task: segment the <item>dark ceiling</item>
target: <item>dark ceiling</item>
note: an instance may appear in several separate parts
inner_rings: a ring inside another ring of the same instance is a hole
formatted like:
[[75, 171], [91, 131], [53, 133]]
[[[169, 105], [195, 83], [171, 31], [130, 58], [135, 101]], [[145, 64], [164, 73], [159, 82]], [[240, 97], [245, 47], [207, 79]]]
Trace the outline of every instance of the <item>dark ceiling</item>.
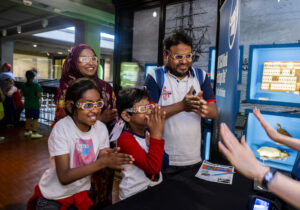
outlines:
[[[47, 53], [56, 56], [58, 52], [63, 52], [65, 55], [73, 44], [65, 42], [52, 40], [43, 38], [38, 38], [31, 35], [35, 33], [44, 32], [56, 29], [60, 29], [73, 26], [83, 21], [87, 21], [99, 24], [108, 31], [113, 31], [114, 21], [114, 6], [110, 0], [0, 0], [0, 40], [7, 39], [14, 41], [14, 51], [21, 53], [41, 55]], [[21, 33], [17, 34], [17, 26], [21, 26]], [[34, 48], [33, 44], [37, 44], [38, 48]], [[46, 21], [48, 26], [43, 25]]]

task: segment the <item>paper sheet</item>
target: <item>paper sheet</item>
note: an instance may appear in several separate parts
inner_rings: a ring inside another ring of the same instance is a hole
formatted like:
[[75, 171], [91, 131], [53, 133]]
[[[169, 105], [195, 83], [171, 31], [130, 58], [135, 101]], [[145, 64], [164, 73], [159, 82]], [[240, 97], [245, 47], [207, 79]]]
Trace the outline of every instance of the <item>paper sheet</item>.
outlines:
[[213, 182], [221, 183], [226, 184], [232, 184], [233, 176], [234, 172], [234, 168], [233, 166], [229, 166], [216, 164], [211, 163], [205, 160], [202, 164], [199, 170], [195, 176], [198, 178]]

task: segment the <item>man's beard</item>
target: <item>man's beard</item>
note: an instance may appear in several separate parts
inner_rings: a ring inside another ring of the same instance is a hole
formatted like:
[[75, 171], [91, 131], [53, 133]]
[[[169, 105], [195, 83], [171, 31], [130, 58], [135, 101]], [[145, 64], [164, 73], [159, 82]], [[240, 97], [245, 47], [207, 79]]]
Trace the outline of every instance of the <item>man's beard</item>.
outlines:
[[[169, 70], [170, 69], [172, 74], [178, 77], [183, 77], [187, 75], [188, 75], [188, 71], [182, 73], [177, 71], [176, 69], [180, 66], [182, 66], [180, 64], [178, 65], [176, 65], [174, 69], [169, 66]], [[190, 68], [189, 66], [188, 69]]]

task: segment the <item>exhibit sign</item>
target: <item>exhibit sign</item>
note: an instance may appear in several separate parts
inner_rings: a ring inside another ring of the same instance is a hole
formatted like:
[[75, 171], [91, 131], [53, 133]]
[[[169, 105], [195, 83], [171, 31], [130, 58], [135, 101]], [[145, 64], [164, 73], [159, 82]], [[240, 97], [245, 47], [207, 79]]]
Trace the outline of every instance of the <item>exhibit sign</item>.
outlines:
[[[226, 0], [222, 6], [220, 10], [220, 24], [219, 43], [217, 67], [216, 88], [216, 98], [218, 110], [218, 117], [217, 121], [218, 125], [222, 122], [226, 123], [231, 130], [234, 131], [235, 121], [235, 115], [236, 105], [235, 101], [237, 94], [237, 82], [238, 78], [237, 76], [239, 68], [239, 28], [240, 22], [239, 18], [240, 16], [240, 0]], [[215, 129], [216, 134], [217, 140], [219, 136], [219, 129]]]
[[[215, 66], [216, 52], [216, 48], [214, 47], [210, 47], [209, 50], [209, 55], [208, 70], [208, 74], [210, 78], [211, 82], [214, 82], [215, 72]], [[242, 82], [242, 75], [243, 57], [243, 52], [244, 48], [243, 46], [239, 46], [239, 69], [237, 75], [238, 80], [238, 84], [241, 84]]]

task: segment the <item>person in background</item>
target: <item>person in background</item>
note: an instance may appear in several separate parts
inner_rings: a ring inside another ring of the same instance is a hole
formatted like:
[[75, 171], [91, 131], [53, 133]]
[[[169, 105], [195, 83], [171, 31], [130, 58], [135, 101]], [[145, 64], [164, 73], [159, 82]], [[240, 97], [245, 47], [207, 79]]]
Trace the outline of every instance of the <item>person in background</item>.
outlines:
[[[14, 121], [13, 113], [15, 108], [14, 103], [12, 97], [5, 97], [5, 100], [3, 101], [4, 111], [5, 113], [4, 118], [1, 122], [1, 124], [3, 124], [7, 127], [13, 127]], [[15, 79], [12, 72], [12, 67], [10, 64], [6, 63], [5, 63], [1, 66], [0, 79], [0, 87], [4, 93], [6, 89], [6, 85], [5, 80], [7, 79], [11, 79], [15, 80]]]
[[[123, 166], [128, 170], [122, 171], [122, 180], [119, 186], [120, 189], [119, 194], [119, 198], [122, 200], [127, 198], [135, 194], [145, 190], [149, 187], [159, 184], [163, 179], [161, 172], [164, 150], [164, 140], [162, 140], [162, 134], [165, 118], [165, 112], [161, 111], [160, 107], [156, 105], [150, 104], [149, 96], [146, 90], [135, 88], [122, 90], [118, 93], [117, 107], [120, 115], [125, 123], [125, 127], [117, 141], [117, 145], [121, 148], [121, 152], [132, 155], [135, 160], [133, 165]], [[149, 142], [146, 134], [146, 129], [149, 129], [150, 133]]]
[[[113, 126], [112, 123], [116, 121], [118, 117], [116, 106], [116, 98], [112, 88], [108, 83], [98, 78], [98, 59], [95, 52], [89, 45], [83, 44], [78, 44], [72, 48], [67, 57], [63, 65], [62, 74], [56, 96], [55, 103], [56, 103], [55, 122], [66, 116], [64, 107], [64, 103], [65, 95], [67, 87], [71, 85], [76, 79], [85, 77], [90, 79], [94, 81], [99, 89], [102, 96], [104, 100], [104, 106], [98, 114], [97, 119], [105, 123], [109, 131], [110, 131]], [[114, 174], [111, 169], [107, 168], [107, 169], [102, 170], [95, 173], [92, 178], [92, 183], [93, 193], [96, 205], [99, 208], [112, 204], [112, 194], [113, 178]]]
[[163, 54], [166, 65], [150, 72], [145, 81], [145, 85], [150, 94], [150, 98], [152, 102], [157, 104], [162, 107], [162, 110], [166, 112], [166, 120], [163, 134], [163, 138], [166, 142], [165, 147], [166, 152], [169, 156], [170, 166], [166, 169], [162, 171], [165, 178], [171, 177], [181, 171], [189, 168], [199, 166], [201, 161], [201, 118], [215, 118], [217, 115], [217, 108], [214, 93], [211, 87], [208, 75], [202, 70], [192, 67], [193, 56], [192, 49], [192, 39], [183, 31], [179, 30], [174, 32], [169, 36], [164, 39], [164, 50]]
[[118, 153], [119, 148], [109, 149], [109, 143], [108, 132], [105, 125], [96, 118], [98, 114], [104, 106], [104, 102], [98, 89], [94, 82], [86, 78], [82, 78], [77, 80], [67, 88], [65, 99], [66, 109], [67, 116], [56, 123], [49, 137], [48, 144], [51, 164], [49, 169], [45, 171], [35, 189], [35, 193], [30, 199], [27, 206], [29, 210], [34, 209], [42, 210], [50, 209], [54, 210], [65, 209], [72, 209], [87, 210], [94, 205], [89, 196], [89, 191], [91, 187], [91, 174], [99, 170], [109, 167], [123, 170], [122, 164], [131, 164], [134, 160], [130, 155]]
[[255, 157], [251, 150], [246, 143], [245, 136], [243, 136], [240, 143], [234, 135], [226, 125], [223, 122], [220, 126], [221, 137], [222, 137], [224, 144], [220, 141], [218, 142], [218, 146], [220, 150], [227, 158], [230, 162], [239, 172], [245, 176], [250, 179], [256, 180], [265, 185], [266, 185], [267, 189], [282, 199], [300, 209], [300, 201], [299, 197], [300, 193], [300, 182], [292, 179], [280, 173], [281, 172], [270, 171], [270, 168], [260, 163]]
[[14, 104], [15, 110], [14, 108], [13, 113], [14, 125], [16, 126], [20, 124], [20, 115], [24, 107], [24, 105], [21, 99], [21, 95], [19, 90], [14, 84], [14, 80], [13, 80], [9, 78], [5, 80], [6, 86], [5, 91], [5, 95], [8, 97], [12, 97]]
[[[41, 134], [37, 133], [37, 127], [40, 111], [40, 104], [41, 92], [43, 91], [41, 86], [37, 83], [33, 82], [35, 74], [30, 70], [29, 70], [27, 71], [26, 72], [26, 82], [21, 89], [21, 95], [24, 96], [25, 118], [26, 118], [25, 127], [25, 131], [24, 135], [33, 138], [42, 138]], [[32, 124], [32, 130], [31, 127], [31, 122]]]
[[11, 79], [15, 80], [15, 76], [14, 78], [12, 71], [12, 66], [10, 64], [6, 63], [4, 63], [1, 68], [0, 77], [0, 87], [4, 92], [5, 86], [5, 80], [9, 78], [10, 79]]

